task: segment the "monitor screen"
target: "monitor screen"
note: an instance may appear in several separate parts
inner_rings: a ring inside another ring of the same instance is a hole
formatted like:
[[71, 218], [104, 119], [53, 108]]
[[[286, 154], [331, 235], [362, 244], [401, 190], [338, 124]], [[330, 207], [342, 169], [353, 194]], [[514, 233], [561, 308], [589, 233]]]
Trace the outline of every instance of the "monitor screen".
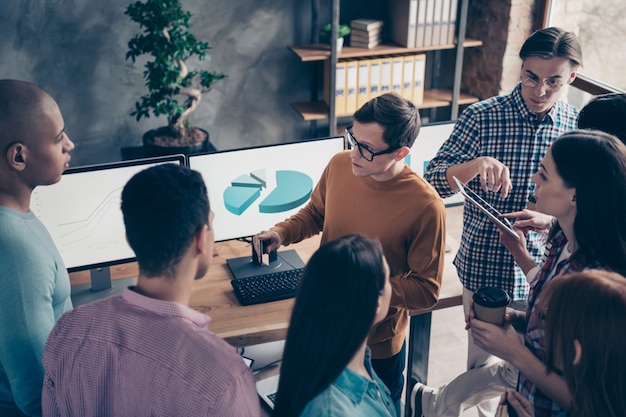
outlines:
[[[420, 130], [417, 138], [409, 154], [406, 159], [407, 164], [418, 174], [422, 176], [429, 162], [437, 153], [442, 144], [448, 139], [453, 130], [455, 122], [443, 122], [423, 125]], [[463, 197], [459, 193], [443, 199], [446, 206], [451, 206], [463, 204]]]
[[125, 184], [134, 174], [148, 167], [167, 162], [184, 164], [184, 154], [170, 157], [152, 158], [71, 168], [66, 171], [58, 183], [48, 186], [37, 187], [32, 194], [30, 208], [44, 224], [51, 235], [69, 272], [133, 261], [135, 255], [126, 240], [124, 223], [120, 207], [121, 192]]
[[129, 285], [134, 285], [134, 278], [111, 280], [109, 266], [132, 261], [136, 258], [125, 237], [125, 228], [120, 206], [122, 189], [129, 179], [138, 172], [149, 167], [164, 163], [174, 163], [185, 165], [185, 155], [169, 156], [71, 168], [66, 171], [58, 183], [48, 186], [37, 187], [32, 194], [30, 208], [44, 224], [51, 235], [69, 272], [84, 270], [90, 270], [92, 284], [72, 286], [72, 301], [75, 306], [120, 293]]
[[249, 237], [268, 228], [294, 214], [308, 202], [311, 194], [329, 160], [336, 154], [344, 149], [344, 136], [336, 136], [227, 151], [200, 155], [189, 155], [188, 160], [189, 167], [201, 173], [207, 186], [211, 207], [215, 217], [214, 227], [216, 241], [221, 241]]

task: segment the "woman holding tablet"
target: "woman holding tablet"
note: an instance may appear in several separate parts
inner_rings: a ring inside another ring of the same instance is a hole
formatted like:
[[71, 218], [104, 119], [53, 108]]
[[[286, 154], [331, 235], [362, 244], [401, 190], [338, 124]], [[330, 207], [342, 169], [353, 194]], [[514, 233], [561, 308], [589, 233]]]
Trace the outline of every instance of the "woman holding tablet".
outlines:
[[389, 281], [389, 269], [379, 241], [358, 235], [348, 235], [324, 244], [315, 252], [305, 267], [294, 305], [286, 340], [273, 416], [277, 417], [318, 416], [387, 416], [396, 417], [396, 411], [388, 390], [372, 369], [366, 340], [372, 326], [384, 318], [387, 313], [392, 290]]
[[469, 324], [476, 343], [485, 350], [509, 362], [521, 372], [518, 389], [533, 405], [536, 417], [556, 416], [564, 410], [570, 410], [572, 396], [564, 379], [555, 373], [547, 374], [543, 333], [537, 305], [542, 289], [554, 276], [593, 268], [611, 270], [622, 274], [626, 272], [626, 156], [626, 146], [612, 135], [592, 130], [575, 130], [562, 135], [553, 143], [532, 179], [535, 183], [536, 210], [554, 217], [556, 221], [549, 234], [545, 260], [541, 266], [536, 266], [526, 250], [524, 233], [520, 230], [518, 240], [501, 231], [501, 241], [511, 252], [531, 283], [526, 316], [512, 313], [508, 317], [508, 323], [521, 323], [524, 331], [524, 342], [520, 341], [518, 334], [510, 324], [500, 327], [479, 321], [470, 313]]

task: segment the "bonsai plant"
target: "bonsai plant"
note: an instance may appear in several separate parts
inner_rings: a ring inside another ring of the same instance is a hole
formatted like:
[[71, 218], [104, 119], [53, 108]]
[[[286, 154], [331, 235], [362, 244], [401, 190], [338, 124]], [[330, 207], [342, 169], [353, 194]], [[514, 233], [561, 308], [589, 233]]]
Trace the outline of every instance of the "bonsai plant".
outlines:
[[[344, 42], [343, 38], [349, 35], [351, 31], [350, 26], [344, 24], [340, 24], [337, 29], [337, 50], [341, 50]], [[320, 37], [325, 40], [329, 43], [331, 43], [332, 24], [329, 23], [322, 27], [320, 33]]]
[[[163, 115], [167, 116], [167, 126], [144, 133], [144, 148], [157, 147], [175, 147], [177, 152], [181, 149], [201, 150], [208, 142], [208, 132], [191, 126], [189, 116], [197, 108], [203, 94], [210, 90], [214, 82], [224, 78], [224, 74], [203, 69], [189, 69], [185, 61], [194, 55], [200, 61], [209, 59], [208, 51], [210, 48], [209, 43], [197, 40], [193, 34], [189, 32], [191, 13], [183, 10], [179, 0], [143, 0], [130, 4], [124, 12], [134, 22], [139, 24], [143, 32], [134, 36], [128, 43], [126, 58], [135, 62], [136, 58], [144, 54], [150, 55], [153, 59], [146, 62], [143, 75], [149, 92], [135, 103], [135, 110], [130, 113], [138, 121], [151, 115], [157, 117]], [[167, 151], [151, 151], [145, 150], [149, 153], [167, 153]]]
[[[339, 38], [343, 38], [349, 35], [351, 31], [351, 30], [350, 26], [344, 24], [340, 24], [338, 27], [338, 31], [337, 36]], [[332, 28], [332, 26], [330, 23], [325, 25], [322, 29], [320, 33], [320, 36], [324, 39], [330, 40]]]

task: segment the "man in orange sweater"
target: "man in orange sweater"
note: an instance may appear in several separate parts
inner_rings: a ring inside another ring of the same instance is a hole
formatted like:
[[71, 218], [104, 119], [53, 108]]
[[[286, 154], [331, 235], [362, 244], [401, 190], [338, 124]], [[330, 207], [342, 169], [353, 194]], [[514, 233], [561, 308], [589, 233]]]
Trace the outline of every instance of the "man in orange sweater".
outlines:
[[259, 240], [266, 240], [265, 250], [268, 252], [315, 235], [323, 231], [322, 244], [347, 234], [358, 233], [379, 239], [390, 267], [393, 293], [387, 317], [375, 327], [369, 335], [368, 344], [371, 349], [373, 369], [390, 390], [392, 397], [398, 408], [404, 382], [403, 373], [406, 353], [405, 340], [409, 314], [432, 307], [437, 301], [441, 284], [445, 246], [445, 207], [435, 189], [403, 163], [417, 136], [421, 124], [417, 108], [410, 102], [392, 92], [370, 100], [355, 113], [353, 125], [346, 129], [347, 138], [353, 149], [338, 154], [329, 162], [307, 205], [292, 217], [255, 236], [254, 243], [257, 248]]

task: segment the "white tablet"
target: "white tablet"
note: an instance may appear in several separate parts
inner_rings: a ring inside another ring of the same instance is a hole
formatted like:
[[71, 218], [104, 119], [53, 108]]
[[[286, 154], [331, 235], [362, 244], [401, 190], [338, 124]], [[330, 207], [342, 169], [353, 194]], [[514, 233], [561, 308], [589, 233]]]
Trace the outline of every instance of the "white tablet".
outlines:
[[468, 187], [463, 184], [457, 177], [453, 176], [453, 179], [456, 185], [465, 199], [481, 210], [494, 223], [519, 240], [519, 236], [512, 227], [511, 223], [505, 218], [500, 218], [501, 214], [493, 207]]

